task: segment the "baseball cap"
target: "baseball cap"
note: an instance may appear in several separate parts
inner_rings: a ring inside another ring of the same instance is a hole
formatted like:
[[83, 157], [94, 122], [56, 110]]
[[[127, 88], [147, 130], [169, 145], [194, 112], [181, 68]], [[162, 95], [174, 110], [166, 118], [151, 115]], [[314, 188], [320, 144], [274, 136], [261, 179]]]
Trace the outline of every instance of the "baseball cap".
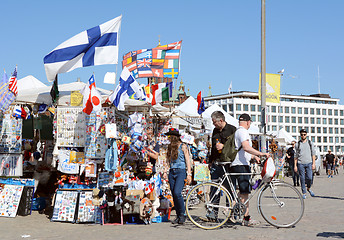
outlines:
[[239, 117], [239, 121], [251, 121], [251, 118], [248, 114], [244, 113], [245, 114], [241, 114]]
[[300, 133], [306, 133], [308, 132], [304, 129], [302, 129], [301, 128]]

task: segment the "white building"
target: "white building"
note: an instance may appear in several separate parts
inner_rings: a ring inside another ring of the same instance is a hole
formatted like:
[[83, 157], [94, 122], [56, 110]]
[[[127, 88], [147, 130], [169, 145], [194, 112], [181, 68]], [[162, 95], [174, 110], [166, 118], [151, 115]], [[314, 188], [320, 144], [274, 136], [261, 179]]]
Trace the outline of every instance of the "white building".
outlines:
[[[304, 128], [308, 131], [308, 136], [320, 149], [321, 155], [326, 154], [329, 148], [336, 154], [344, 154], [344, 105], [339, 105], [339, 99], [332, 98], [327, 94], [315, 94], [311, 95], [280, 95], [280, 104], [267, 102], [267, 131], [275, 131], [282, 127], [296, 139], [299, 139], [299, 129]], [[244, 91], [227, 94], [204, 97], [205, 104], [205, 108], [215, 103], [220, 106], [234, 117], [238, 119], [239, 115], [243, 113], [249, 113], [253, 121], [260, 125], [261, 117], [261, 102], [258, 98], [258, 93]]]

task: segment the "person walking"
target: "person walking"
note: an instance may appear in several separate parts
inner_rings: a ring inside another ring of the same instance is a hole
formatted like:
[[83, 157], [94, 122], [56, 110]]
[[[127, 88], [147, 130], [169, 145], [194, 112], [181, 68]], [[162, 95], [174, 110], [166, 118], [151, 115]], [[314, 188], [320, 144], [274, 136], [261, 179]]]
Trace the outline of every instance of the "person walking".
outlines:
[[[312, 184], [313, 176], [313, 169], [315, 169], [315, 154], [316, 154], [314, 145], [307, 137], [307, 132], [305, 129], [301, 129], [300, 132], [301, 140], [296, 144], [295, 148], [294, 167], [294, 171], [298, 173], [300, 177], [302, 193], [305, 200], [306, 198], [306, 192], [308, 191], [313, 198], [315, 196], [314, 192], [310, 189]], [[307, 189], [305, 188], [307, 184]]]
[[[231, 165], [230, 170], [231, 173], [245, 173], [243, 174], [251, 173], [250, 167], [250, 163], [251, 159], [255, 159], [258, 162], [260, 162], [260, 157], [264, 156], [268, 158], [270, 157], [270, 153], [263, 153], [253, 148], [251, 138], [248, 131], [251, 125], [251, 119], [249, 115], [245, 113], [239, 116], [239, 127], [235, 133], [235, 145], [236, 149], [240, 149]], [[247, 200], [251, 190], [250, 180], [251, 176], [249, 175], [232, 175], [231, 178], [235, 189], [238, 183], [239, 191], [239, 196], [241, 199], [242, 204]], [[247, 202], [246, 210], [242, 224], [244, 226], [251, 226], [259, 224], [259, 222], [252, 219], [249, 214], [249, 205]]]
[[[182, 194], [182, 190], [186, 179], [188, 184], [190, 184], [192, 179], [191, 176], [191, 168], [189, 152], [186, 144], [183, 144], [180, 138], [179, 130], [174, 128], [170, 128], [166, 134], [169, 138], [170, 143], [167, 150], [167, 160], [170, 166], [168, 178], [173, 199], [176, 213], [177, 217], [172, 222], [172, 224], [184, 224], [186, 219], [185, 212], [185, 207], [184, 200]], [[166, 171], [163, 177], [166, 178]]]
[[328, 176], [328, 178], [333, 178], [335, 163], [335, 157], [336, 159], [335, 155], [331, 152], [331, 149], [329, 149], [327, 154], [325, 156], [326, 167]]
[[291, 144], [292, 146], [289, 148], [288, 149], [286, 153], [286, 159], [289, 165], [289, 168], [292, 174], [292, 177], [294, 186], [300, 186], [299, 182], [300, 182], [299, 174], [298, 173], [294, 171], [294, 164], [295, 146], [296, 141], [292, 141]]

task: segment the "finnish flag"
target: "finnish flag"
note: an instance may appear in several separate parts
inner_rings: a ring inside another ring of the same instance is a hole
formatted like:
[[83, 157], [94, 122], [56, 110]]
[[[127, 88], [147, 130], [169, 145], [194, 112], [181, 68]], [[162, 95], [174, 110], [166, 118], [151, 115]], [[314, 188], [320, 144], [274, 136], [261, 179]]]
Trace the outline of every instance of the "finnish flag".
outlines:
[[131, 74], [127, 67], [124, 67], [121, 74], [119, 81], [119, 83], [116, 88], [114, 92], [109, 96], [109, 100], [117, 107], [117, 109], [122, 111], [125, 110], [124, 104], [126, 100], [130, 98], [131, 96], [136, 95], [136, 99], [146, 100], [146, 96], [143, 92], [143, 90], [138, 83]]
[[122, 16], [118, 17], [100, 25], [82, 32], [69, 39], [61, 44], [44, 57], [44, 65], [48, 81], [53, 82], [57, 74], [62, 73], [69, 72], [77, 68], [97, 65], [112, 64], [118, 64], [118, 46], [119, 32]]

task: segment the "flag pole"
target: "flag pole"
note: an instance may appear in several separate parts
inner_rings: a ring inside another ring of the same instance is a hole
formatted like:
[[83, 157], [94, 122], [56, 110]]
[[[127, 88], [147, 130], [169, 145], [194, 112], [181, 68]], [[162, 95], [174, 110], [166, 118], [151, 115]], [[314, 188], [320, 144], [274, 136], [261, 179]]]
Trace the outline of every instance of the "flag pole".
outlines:
[[[121, 31], [122, 19], [122, 15], [120, 15], [121, 17], [121, 25], [120, 25], [118, 33], [119, 33], [118, 36], [118, 48], [119, 50], [120, 40]], [[119, 59], [117, 59], [116, 70], [116, 79], [117, 77], [118, 69], [118, 65]], [[114, 90], [115, 88], [115, 83], [114, 85]]]
[[266, 34], [265, 25], [265, 0], [261, 0], [261, 129], [262, 133], [261, 140], [261, 152], [267, 153], [266, 140], [266, 88], [266, 51], [265, 32]]

